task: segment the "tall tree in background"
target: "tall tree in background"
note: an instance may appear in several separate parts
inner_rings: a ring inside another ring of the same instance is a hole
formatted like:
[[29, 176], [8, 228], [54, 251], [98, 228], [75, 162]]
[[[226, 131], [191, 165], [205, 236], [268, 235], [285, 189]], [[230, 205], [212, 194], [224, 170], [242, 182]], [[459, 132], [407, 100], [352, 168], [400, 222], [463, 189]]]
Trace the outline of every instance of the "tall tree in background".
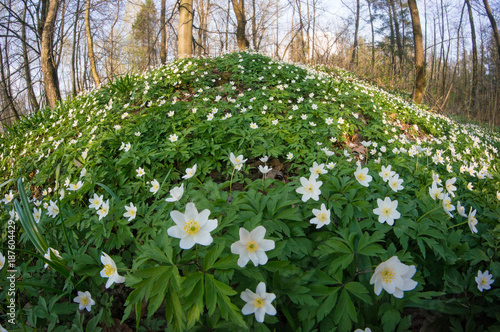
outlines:
[[53, 40], [55, 23], [59, 6], [59, 0], [41, 0], [41, 17], [39, 23], [39, 28], [41, 31], [41, 46], [40, 50], [41, 64], [47, 100], [50, 107], [55, 108], [57, 102], [61, 100], [61, 95], [59, 87], [59, 82], [54, 54]]
[[493, 36], [497, 45], [498, 53], [499, 61], [500, 59], [500, 36], [496, 21], [491, 11], [491, 9], [489, 5], [488, 0], [483, 0], [484, 6], [486, 10], [493, 32]]
[[232, 0], [233, 7], [237, 21], [236, 35], [238, 46], [241, 50], [246, 50], [249, 46], [249, 42], [246, 36], [245, 32], [246, 28], [246, 24], [245, 9], [244, 0]]
[[26, 17], [27, 5], [25, 1], [25, 6], [22, 13], [21, 36], [22, 47], [23, 61], [24, 72], [26, 83], [26, 87], [28, 91], [28, 95], [29, 101], [33, 110], [37, 111], [40, 107], [34, 92], [31, 72], [30, 61], [28, 53], [28, 47], [26, 29]]
[[161, 1], [160, 20], [160, 28], [161, 32], [160, 51], [160, 60], [162, 64], [166, 64], [166, 0], [160, 0]]
[[472, 83], [471, 88], [471, 109], [475, 110], [477, 96], [478, 76], [478, 59], [477, 48], [476, 35], [474, 21], [473, 17], [472, 8], [469, 0], [464, 0], [468, 8], [469, 18], [471, 30], [472, 41], [473, 63]]
[[192, 57], [192, 37], [193, 15], [193, 9], [192, 0], [180, 0], [179, 17], [178, 42], [178, 57], [181, 58]]
[[412, 21], [414, 41], [415, 65], [415, 83], [412, 95], [412, 98], [415, 103], [419, 104], [422, 102], [425, 90], [425, 72], [424, 61], [423, 40], [420, 20], [419, 13], [417, 5], [416, 0], [408, 0]]
[[156, 65], [157, 59], [156, 47], [157, 25], [157, 15], [155, 6], [153, 0], [146, 0], [145, 4], [142, 4], [132, 27], [135, 41], [139, 43], [139, 49], [137, 61], [138, 68], [142, 70], [150, 66]]
[[353, 65], [356, 63], [356, 59], [358, 44], [358, 33], [359, 29], [360, 11], [360, 0], [356, 0], [356, 12], [355, 27], [354, 40], [352, 54], [351, 61], [351, 65]]
[[99, 86], [100, 88], [100, 81], [99, 76], [97, 72], [96, 61], [93, 48], [93, 42], [91, 30], [90, 25], [90, 0], [87, 0], [86, 3], [85, 21], [86, 27], [86, 31], [88, 47], [88, 55], [93, 79], [98, 89]]

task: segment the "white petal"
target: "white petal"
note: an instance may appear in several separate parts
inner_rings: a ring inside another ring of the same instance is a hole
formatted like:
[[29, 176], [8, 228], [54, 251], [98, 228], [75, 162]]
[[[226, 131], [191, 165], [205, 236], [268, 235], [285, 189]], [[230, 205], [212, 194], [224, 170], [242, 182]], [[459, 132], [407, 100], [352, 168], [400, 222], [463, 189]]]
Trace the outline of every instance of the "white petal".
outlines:
[[250, 232], [252, 233], [250, 233], [253, 240], [257, 242], [261, 241], [265, 237], [266, 231], [265, 227], [261, 226], [259, 226]]
[[200, 231], [198, 234], [198, 237], [196, 241], [196, 243], [206, 246], [210, 245], [213, 241], [213, 239], [210, 234], [211, 233], [201, 230]]
[[247, 303], [242, 309], [242, 313], [243, 315], [247, 315], [255, 313], [257, 309], [253, 304], [254, 303]]
[[197, 220], [201, 227], [203, 227], [208, 220], [208, 218], [210, 215], [210, 210], [206, 209], [202, 211], [198, 214], [198, 216]]
[[204, 227], [202, 229], [205, 231], [210, 232], [216, 229], [218, 224], [218, 223], [217, 219], [210, 219], [212, 220], [207, 220]]
[[183, 238], [182, 237], [179, 244], [181, 249], [188, 249], [192, 248], [195, 244], [195, 242], [192, 236], [187, 236]]
[[260, 264], [261, 265], [265, 265], [267, 263], [268, 259], [268, 258], [265, 252], [260, 250], [256, 252], [257, 258], [258, 256], [258, 260]]
[[181, 239], [185, 234], [185, 233], [181, 227], [182, 226], [172, 226], [167, 230], [167, 234], [172, 237]]
[[180, 226], [183, 226], [186, 220], [185, 217], [185, 215], [178, 211], [172, 211], [170, 214], [170, 216], [175, 223]]
[[263, 239], [265, 240], [261, 240], [258, 244], [259, 245], [259, 249], [264, 250], [262, 251], [267, 251], [271, 250], [275, 248], [275, 243], [273, 240]]
[[259, 308], [255, 313], [255, 317], [257, 322], [261, 323], [264, 322], [265, 315], [265, 311], [264, 308]]
[[256, 290], [256, 294], [261, 297], [264, 297], [266, 292], [266, 284], [264, 282], [260, 282], [257, 287]]
[[241, 227], [239, 230], [240, 241], [242, 245], [246, 245], [247, 243], [251, 241], [252, 238], [251, 237], [250, 232], [245, 229]]

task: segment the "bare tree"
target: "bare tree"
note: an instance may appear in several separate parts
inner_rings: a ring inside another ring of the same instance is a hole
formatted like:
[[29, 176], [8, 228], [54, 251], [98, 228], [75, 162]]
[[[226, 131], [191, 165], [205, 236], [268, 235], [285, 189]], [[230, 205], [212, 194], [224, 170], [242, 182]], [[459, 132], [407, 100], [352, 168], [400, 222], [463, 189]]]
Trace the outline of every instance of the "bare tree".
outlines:
[[242, 50], [246, 50], [249, 46], [249, 42], [245, 35], [246, 26], [247, 20], [246, 22], [244, 0], [232, 0], [233, 9], [237, 20], [237, 24], [236, 35], [238, 46]]
[[193, 9], [192, 0], [180, 0], [179, 15], [178, 43], [178, 54], [179, 58], [184, 58], [192, 56], [192, 37], [193, 15]]
[[418, 8], [417, 5], [416, 0], [408, 0], [412, 21], [414, 41], [415, 65], [415, 83], [412, 95], [412, 98], [415, 103], [419, 104], [422, 102], [425, 90], [425, 72], [424, 61], [423, 42], [421, 26]]
[[57, 102], [61, 100], [61, 96], [56, 64], [54, 56], [53, 41], [55, 23], [59, 6], [59, 0], [41, 0], [41, 4], [42, 10], [39, 28], [42, 30], [41, 37], [41, 50], [40, 54], [41, 58], [41, 66], [43, 74], [47, 100], [50, 107], [55, 108]]
[[488, 0], [483, 0], [483, 3], [489, 20], [492, 27], [493, 32], [493, 36], [497, 45], [499, 61], [500, 59], [500, 36], [496, 21], [491, 11]]
[[88, 55], [93, 79], [97, 87], [100, 87], [100, 81], [99, 76], [97, 72], [96, 61], [93, 48], [93, 43], [91, 30], [90, 25], [90, 1], [92, 0], [87, 0], [86, 3], [85, 19], [88, 48]]

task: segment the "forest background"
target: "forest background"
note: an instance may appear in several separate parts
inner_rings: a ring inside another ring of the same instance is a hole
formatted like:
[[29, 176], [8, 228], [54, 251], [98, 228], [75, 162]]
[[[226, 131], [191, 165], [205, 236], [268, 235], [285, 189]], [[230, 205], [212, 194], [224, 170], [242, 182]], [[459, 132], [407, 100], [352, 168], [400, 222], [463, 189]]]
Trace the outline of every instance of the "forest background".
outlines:
[[[214, 56], [240, 49], [251, 49], [278, 59], [312, 65], [345, 69], [384, 88], [415, 99], [415, 86], [420, 68], [420, 88], [424, 102], [434, 111], [485, 123], [491, 127], [499, 126], [500, 66], [500, 39], [496, 22], [500, 17], [500, 0], [285, 0], [275, 1], [253, 0], [54, 0], [1, 0], [0, 9], [0, 131], [21, 116], [32, 114], [48, 106], [54, 107], [58, 101], [75, 96], [130, 72], [140, 72], [184, 56]], [[414, 30], [417, 16], [422, 34], [420, 67]], [[412, 21], [412, 7], [419, 10]]]

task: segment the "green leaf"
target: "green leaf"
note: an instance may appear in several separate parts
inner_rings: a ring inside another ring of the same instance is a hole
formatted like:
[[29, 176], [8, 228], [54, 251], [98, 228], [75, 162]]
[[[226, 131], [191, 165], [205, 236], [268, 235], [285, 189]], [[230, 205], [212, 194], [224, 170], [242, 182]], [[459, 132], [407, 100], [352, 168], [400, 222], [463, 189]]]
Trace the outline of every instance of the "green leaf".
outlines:
[[100, 186], [104, 189], [114, 198], [116, 202], [121, 203], [121, 201], [115, 193], [107, 186], [101, 183], [95, 183]]
[[351, 330], [352, 322], [357, 322], [356, 310], [346, 289], [344, 288], [342, 291], [336, 307], [334, 313], [333, 318], [335, 323], [338, 324], [340, 330], [345, 331]]
[[223, 243], [219, 243], [215, 245], [208, 251], [203, 260], [203, 267], [205, 271], [206, 271], [213, 267], [215, 260], [219, 257], [221, 253], [224, 248], [224, 241], [220, 241]]
[[332, 288], [332, 293], [328, 295], [318, 308], [317, 315], [318, 320], [321, 320], [331, 312], [335, 307], [336, 301], [337, 303], [338, 292], [340, 288], [338, 287], [334, 287], [336, 288]]
[[[380, 307], [379, 314], [382, 313], [381, 321], [383, 326], [383, 330], [386, 331], [394, 331], [399, 323], [401, 318], [401, 316], [398, 310], [397, 310], [393, 307], [389, 305], [388, 306], [382, 306]], [[382, 307], [384, 307], [384, 310], [382, 311]]]
[[345, 288], [353, 295], [357, 297], [364, 302], [371, 305], [372, 303], [371, 297], [369, 296], [369, 292], [364, 285], [358, 282], [350, 282], [346, 284], [345, 283]]

